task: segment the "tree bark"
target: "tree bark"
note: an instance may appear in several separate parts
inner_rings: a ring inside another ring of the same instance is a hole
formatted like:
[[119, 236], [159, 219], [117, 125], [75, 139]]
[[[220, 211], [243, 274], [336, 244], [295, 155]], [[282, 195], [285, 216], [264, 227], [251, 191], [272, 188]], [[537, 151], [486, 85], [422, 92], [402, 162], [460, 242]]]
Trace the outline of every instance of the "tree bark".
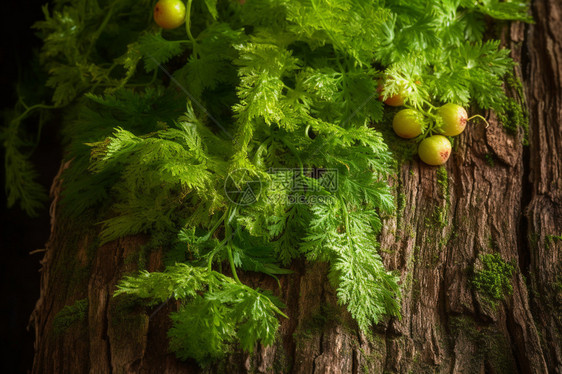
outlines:
[[[528, 147], [522, 145], [522, 129], [515, 135], [507, 134], [493, 113], [486, 113], [491, 126], [474, 125], [457, 138], [454, 154], [446, 166], [448, 183], [438, 183], [440, 170], [414, 160], [402, 166], [395, 180], [399, 210], [396, 216], [386, 218], [381, 240], [381, 254], [388, 269], [400, 271], [403, 287], [402, 318], [384, 320], [369, 334], [360, 333], [345, 307], [337, 305], [335, 294], [326, 277], [328, 265], [298, 261], [293, 264], [294, 274], [280, 278], [282, 292], [270, 277], [253, 274], [242, 274], [242, 281], [250, 285], [275, 290], [287, 305], [285, 312], [290, 318], [282, 320], [277, 343], [269, 347], [258, 346], [253, 355], [236, 351], [222, 362], [202, 371], [194, 362], [181, 362], [168, 352], [166, 332], [170, 325], [168, 314], [178, 306], [169, 302], [160, 309], [147, 310], [124, 297], [112, 298], [116, 283], [125, 273], [135, 271], [140, 249], [147, 238], [140, 236], [125, 238], [98, 247], [96, 226], [86, 222], [72, 222], [57, 212], [57, 200], [60, 193], [60, 177], [53, 183], [52, 230], [43, 261], [41, 295], [32, 317], [36, 333], [36, 350], [33, 373], [44, 373], [355, 373], [562, 373], [562, 117], [562, 3], [558, 0], [537, 0], [532, 6], [535, 25], [516, 23], [503, 29], [503, 40], [517, 63], [516, 74], [523, 82], [530, 122]], [[511, 281], [514, 291], [494, 308], [472, 287], [473, 270], [481, 267], [479, 255], [495, 252], [517, 265]], [[87, 313], [61, 333], [54, 328], [55, 315], [66, 306], [83, 299], [88, 299]], [[146, 268], [150, 271], [162, 270], [162, 252], [149, 253]]]

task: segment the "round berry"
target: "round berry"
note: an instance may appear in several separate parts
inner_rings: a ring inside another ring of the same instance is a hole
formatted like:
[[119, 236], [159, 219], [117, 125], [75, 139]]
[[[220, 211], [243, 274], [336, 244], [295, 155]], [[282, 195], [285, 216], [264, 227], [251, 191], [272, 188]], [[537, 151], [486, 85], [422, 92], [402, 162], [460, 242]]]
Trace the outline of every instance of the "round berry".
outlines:
[[434, 135], [424, 139], [419, 145], [418, 149], [418, 153], [421, 160], [426, 164], [435, 166], [444, 164], [448, 159], [451, 153], [451, 144], [448, 139], [444, 136], [440, 135]]
[[154, 10], [154, 19], [157, 24], [161, 27], [165, 29], [172, 29], [176, 28], [180, 26], [185, 22], [186, 10], [185, 6], [183, 2], [179, 0], [161, 0], [156, 3]]
[[454, 136], [458, 135], [463, 132], [466, 126], [467, 121], [468, 117], [466, 110], [462, 107], [455, 104], [449, 103], [444, 105], [438, 109], [438, 113], [442, 120], [441, 130], [441, 134], [448, 136]]
[[403, 109], [398, 112], [394, 117], [393, 122], [393, 128], [396, 134], [401, 137], [407, 139], [416, 137], [422, 133], [423, 115], [417, 111], [413, 109]]

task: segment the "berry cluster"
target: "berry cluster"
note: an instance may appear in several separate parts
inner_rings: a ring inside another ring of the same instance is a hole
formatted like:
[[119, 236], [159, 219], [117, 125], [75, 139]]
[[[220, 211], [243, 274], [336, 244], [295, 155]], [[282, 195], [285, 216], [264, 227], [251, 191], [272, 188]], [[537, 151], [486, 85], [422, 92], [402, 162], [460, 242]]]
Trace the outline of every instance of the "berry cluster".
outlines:
[[[464, 130], [468, 121], [473, 118], [478, 117], [485, 120], [482, 116], [478, 115], [468, 118], [467, 111], [462, 106], [451, 103], [448, 103], [438, 108], [436, 108], [429, 104], [430, 109], [427, 111], [420, 109], [407, 108], [399, 111], [395, 114], [392, 124], [394, 132], [401, 138], [410, 139], [415, 139], [419, 142], [418, 149], [418, 154], [421, 160], [426, 164], [435, 166], [444, 164], [448, 160], [451, 153], [451, 143], [447, 137], [451, 137], [461, 134]], [[379, 99], [389, 106], [403, 106], [407, 92], [401, 92], [386, 99], [381, 95]]]

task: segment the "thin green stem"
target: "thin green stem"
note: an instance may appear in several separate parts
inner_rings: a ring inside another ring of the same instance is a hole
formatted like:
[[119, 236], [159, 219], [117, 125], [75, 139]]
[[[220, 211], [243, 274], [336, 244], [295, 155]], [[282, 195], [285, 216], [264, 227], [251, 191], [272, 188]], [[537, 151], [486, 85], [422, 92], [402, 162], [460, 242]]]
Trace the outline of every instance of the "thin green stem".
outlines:
[[227, 249], [228, 257], [232, 273], [232, 274], [234, 278], [237, 283], [242, 284], [242, 283], [239, 279], [236, 272], [234, 261], [231, 248], [229, 247], [231, 246], [227, 246]]
[[[242, 284], [242, 283], [239, 279], [237, 274], [234, 261], [231, 247], [227, 244], [227, 253], [230, 266], [233, 277], [237, 283]], [[231, 231], [230, 226], [227, 221], [225, 225], [225, 240], [229, 239], [231, 235]]]
[[228, 210], [226, 210], [219, 220], [217, 222], [211, 229], [208, 235], [210, 236], [211, 235], [217, 230], [221, 223], [223, 223], [228, 213]]
[[[109, 76], [114, 68], [118, 65], [117, 62], [113, 62], [111, 66], [107, 69], [107, 79], [109, 82]], [[93, 93], [98, 86], [100, 86], [101, 82], [102, 81], [99, 81], [95, 83], [90, 90]], [[110, 84], [106, 85], [101, 85], [104, 86], [113, 86]]]
[[211, 252], [210, 256], [209, 254], [208, 265], [208, 270], [211, 271], [212, 271], [212, 261], [214, 256], [214, 252]]
[[211, 271], [212, 271], [212, 263], [214, 256], [219, 250], [219, 249], [223, 247], [227, 241], [227, 238], [226, 238], [222, 240], [214, 250], [210, 253], [208, 261], [208, 270]]
[[31, 156], [35, 151], [39, 144], [41, 137], [42, 130], [44, 125], [44, 122], [40, 119], [38, 123], [38, 127], [35, 141], [32, 148], [28, 153], [27, 157], [31, 157]]
[[108, 11], [102, 23], [99, 27], [94, 33], [92, 37], [92, 40], [85, 55], [85, 57], [86, 61], [91, 52], [99, 37], [109, 22], [114, 12], [115, 6], [118, 2], [119, 1], [114, 1], [116, 2], [113, 2]]
[[486, 124], [486, 128], [490, 127], [489, 126], [489, 122], [482, 116], [478, 114], [472, 116], [467, 119], [467, 122], [473, 119], [474, 118], [479, 118], [485, 122]]
[[348, 240], [348, 243], [350, 246], [352, 241], [351, 236], [349, 230], [350, 226], [349, 215], [346, 204], [342, 196], [340, 194], [339, 198], [344, 218], [346, 235]]
[[29, 107], [23, 100], [20, 93], [18, 93], [18, 102], [25, 108], [23, 109], [28, 109]]
[[421, 101], [427, 105], [427, 106], [433, 110], [434, 110], [438, 109], [427, 100], [428, 99], [423, 98], [422, 97]]
[[260, 144], [258, 148], [254, 154], [254, 162], [256, 163], [258, 162], [258, 158], [269, 145], [272, 141], [272, 140], [271, 136], [269, 136]]
[[296, 157], [299, 164], [300, 169], [301, 173], [301, 176], [304, 175], [304, 168], [303, 163], [295, 148], [290, 144], [286, 142], [283, 138], [284, 137], [279, 137], [279, 140], [289, 149], [292, 154]]
[[185, 25], [187, 35], [192, 44], [193, 48], [193, 52], [196, 57], [197, 55], [197, 43], [191, 32], [191, 12], [192, 0], [187, 0], [186, 11]]
[[[214, 254], [218, 252], [218, 248], [219, 249], [226, 245], [228, 258], [232, 273], [233, 277], [237, 283], [242, 284], [237, 275], [234, 261], [231, 246], [226, 244], [231, 238], [231, 229], [227, 217], [230, 218], [229, 214], [235, 211], [235, 207], [234, 209], [229, 208], [225, 212], [219, 221], [218, 224], [222, 223], [226, 218], [225, 227], [225, 234], [224, 238], [221, 242], [209, 257], [208, 264], [208, 268], [210, 272], [212, 269], [212, 262]], [[219, 228], [217, 223], [213, 229]]]
[[[224, 221], [228, 214], [229, 210], [226, 210], [224, 213], [215, 224], [207, 234], [208, 239], [220, 226]], [[212, 269], [212, 261], [215, 253], [225, 244], [228, 239], [229, 238], [225, 236], [225, 238], [219, 244], [211, 254], [209, 255], [208, 266], [209, 271], [213, 270]]]
[[18, 122], [24, 119], [28, 114], [36, 109], [54, 109], [57, 107], [43, 104], [37, 104], [30, 107], [26, 107], [26, 109], [24, 112], [14, 119], [11, 121]]

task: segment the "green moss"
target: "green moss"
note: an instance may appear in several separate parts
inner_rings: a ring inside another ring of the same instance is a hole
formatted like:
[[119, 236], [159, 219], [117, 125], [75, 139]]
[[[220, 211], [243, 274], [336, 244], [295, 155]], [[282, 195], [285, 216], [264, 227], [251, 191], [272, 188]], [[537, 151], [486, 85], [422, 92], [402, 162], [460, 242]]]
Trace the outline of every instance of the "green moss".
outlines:
[[437, 227], [444, 228], [447, 224], [447, 219], [446, 221], [447, 215], [447, 207], [437, 207], [434, 211], [433, 218], [434, 222], [439, 226]]
[[545, 238], [545, 247], [548, 251], [549, 250], [551, 245], [553, 245], [557, 242], [562, 242], [562, 234], [560, 235], [547, 235]]
[[513, 264], [504, 261], [498, 253], [493, 254], [488, 254], [480, 255], [479, 259], [482, 263], [482, 269], [474, 272], [474, 276], [472, 281], [472, 285], [481, 296], [483, 300], [487, 302], [495, 309], [498, 300], [503, 300], [506, 295], [510, 295], [513, 291], [511, 280], [515, 268]]
[[273, 373], [277, 374], [281, 374], [288, 373], [292, 371], [292, 360], [289, 359], [284, 348], [281, 336], [278, 336], [275, 343], [277, 347], [276, 352], [275, 358], [273, 362], [272, 367]]
[[371, 373], [373, 369], [380, 365], [384, 361], [384, 357], [383, 353], [385, 349], [386, 343], [384, 336], [373, 331], [368, 331], [364, 333], [369, 345], [370, 349], [370, 353], [366, 352], [360, 345], [359, 341], [355, 339], [351, 341], [352, 346], [360, 353], [361, 368], [362, 373]]
[[492, 250], [496, 250], [497, 248], [496, 244], [492, 236], [493, 235], [488, 235], [487, 242], [488, 240], [488, 248]]
[[493, 154], [488, 153], [484, 155], [486, 162], [490, 167], [494, 167], [495, 165], [495, 156], [494, 158]]
[[404, 212], [406, 203], [406, 196], [404, 192], [400, 192], [397, 196], [397, 206], [396, 211], [397, 221], [397, 225], [400, 226], [400, 222]]
[[369, 368], [378, 362], [383, 358], [381, 354], [377, 349], [373, 349], [373, 353], [369, 354], [362, 348], [358, 346], [358, 350], [361, 356], [361, 358], [365, 360], [366, 361], [362, 364], [361, 369], [364, 374], [368, 374], [371, 372]]
[[437, 170], [436, 175], [437, 173], [437, 183], [440, 185], [443, 198], [447, 200], [449, 199], [449, 193], [448, 174], [447, 170], [444, 166], [440, 166]]
[[508, 98], [503, 104], [502, 109], [497, 111], [498, 118], [507, 132], [511, 134], [517, 134], [518, 130], [522, 129], [524, 134], [522, 142], [524, 145], [528, 145], [528, 139], [529, 125], [528, 112], [525, 106], [525, 99], [521, 81], [512, 74], [510, 74], [506, 80], [506, 85], [508, 89], [511, 89], [516, 92], [518, 99]]
[[510, 344], [504, 335], [493, 326], [479, 326], [472, 318], [465, 316], [452, 316], [449, 323], [451, 334], [451, 338], [453, 345], [460, 335], [463, 335], [474, 344], [475, 352], [470, 361], [470, 367], [466, 367], [467, 373], [476, 372], [481, 369], [483, 362], [487, 363], [493, 370], [494, 373], [503, 374], [510, 374], [515, 372], [516, 367], [514, 358], [511, 352]]
[[53, 323], [53, 330], [55, 335], [60, 335], [67, 331], [67, 329], [76, 323], [85, 322], [86, 320], [88, 309], [88, 302], [87, 297], [83, 299], [77, 300], [74, 304], [66, 306], [57, 313], [54, 318]]
[[379, 251], [383, 253], [392, 254], [396, 253], [396, 250], [384, 249], [379, 249]]
[[439, 250], [443, 250], [448, 244], [450, 240], [455, 239], [458, 235], [458, 234], [455, 230], [453, 225], [451, 225], [451, 230], [440, 240], [439, 241]]
[[[425, 226], [428, 228], [437, 227], [435, 228], [442, 229], [447, 226], [447, 216], [448, 206], [436, 206], [433, 211], [431, 216], [425, 218]], [[430, 238], [428, 236], [428, 241]]]

